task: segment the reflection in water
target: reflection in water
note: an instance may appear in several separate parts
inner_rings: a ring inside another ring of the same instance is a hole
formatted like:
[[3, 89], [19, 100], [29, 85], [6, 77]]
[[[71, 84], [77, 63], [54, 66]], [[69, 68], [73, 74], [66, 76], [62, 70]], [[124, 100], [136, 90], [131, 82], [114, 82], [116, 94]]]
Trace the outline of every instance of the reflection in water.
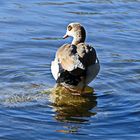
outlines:
[[91, 109], [95, 107], [96, 107], [97, 101], [96, 103], [96, 98], [95, 94], [91, 93], [88, 93], [80, 95], [75, 95], [71, 93], [71, 91], [62, 86], [56, 86], [52, 91], [52, 93], [50, 95], [50, 99], [52, 103], [53, 107], [56, 111], [56, 115], [55, 118], [60, 121], [69, 122], [84, 122], [87, 120], [82, 117], [89, 117], [97, 114], [95, 113], [97, 112], [91, 112]]

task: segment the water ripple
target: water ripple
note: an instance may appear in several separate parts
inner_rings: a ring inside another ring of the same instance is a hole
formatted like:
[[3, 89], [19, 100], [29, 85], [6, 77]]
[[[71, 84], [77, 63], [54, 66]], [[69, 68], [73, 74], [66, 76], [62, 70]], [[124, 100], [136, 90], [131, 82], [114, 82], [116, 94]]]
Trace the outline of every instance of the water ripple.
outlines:
[[[16, 0], [8, 1], [1, 0], [0, 17], [0, 93], [0, 139], [9, 139], [13, 140], [20, 139], [39, 139], [43, 140], [50, 139], [96, 139], [103, 139], [107, 140], [118, 139], [130, 139], [139, 140], [140, 112], [139, 113], [140, 102], [139, 87], [140, 75], [139, 60], [140, 53], [139, 49], [140, 39], [139, 40], [140, 32], [140, 13], [140, 0], [134, 0], [77, 0], [78, 1], [70, 0], [55, 1], [47, 0], [49, 1], [40, 0], [20, 1]], [[49, 90], [54, 87], [55, 81], [51, 75], [50, 66], [51, 62], [54, 58], [56, 50], [63, 44], [71, 42], [71, 38], [66, 40], [61, 39], [65, 33], [67, 24], [71, 22], [79, 22], [85, 26], [87, 31], [87, 41], [96, 49], [101, 65], [101, 70], [96, 80], [90, 83], [90, 86], [94, 88], [95, 92], [90, 98], [80, 97], [64, 94], [63, 96], [53, 95], [53, 100], [50, 99]], [[44, 91], [48, 91], [45, 95]]]

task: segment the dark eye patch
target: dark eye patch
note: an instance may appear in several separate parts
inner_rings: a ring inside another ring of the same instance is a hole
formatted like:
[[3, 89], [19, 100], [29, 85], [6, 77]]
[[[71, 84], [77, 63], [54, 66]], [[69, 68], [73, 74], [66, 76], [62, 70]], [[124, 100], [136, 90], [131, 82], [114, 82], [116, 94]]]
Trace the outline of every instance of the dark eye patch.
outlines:
[[72, 26], [70, 24], [68, 27], [69, 32], [71, 29], [72, 31]]

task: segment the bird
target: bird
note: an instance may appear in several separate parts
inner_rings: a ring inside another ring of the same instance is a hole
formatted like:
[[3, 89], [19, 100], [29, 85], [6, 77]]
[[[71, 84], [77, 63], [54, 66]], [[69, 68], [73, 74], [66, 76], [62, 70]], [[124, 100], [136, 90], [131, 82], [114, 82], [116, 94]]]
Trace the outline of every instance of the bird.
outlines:
[[96, 77], [99, 72], [100, 68], [100, 64], [97, 56], [96, 51], [92, 46], [86, 43], [85, 44], [86, 35], [86, 31], [84, 27], [84, 26], [77, 22], [74, 22], [67, 25], [66, 33], [63, 37], [63, 39], [66, 39], [68, 37], [72, 37], [73, 39], [71, 43], [69, 45], [68, 43], [63, 45], [57, 50], [54, 61], [51, 62], [51, 71], [53, 76], [57, 83], [64, 86], [65, 87], [74, 90], [72, 89], [82, 92], [87, 85]]

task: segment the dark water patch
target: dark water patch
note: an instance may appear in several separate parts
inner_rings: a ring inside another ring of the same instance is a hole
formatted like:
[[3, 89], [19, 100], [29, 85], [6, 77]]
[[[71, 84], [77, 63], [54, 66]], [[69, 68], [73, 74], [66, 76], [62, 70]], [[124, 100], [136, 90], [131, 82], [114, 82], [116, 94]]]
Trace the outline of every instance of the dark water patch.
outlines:
[[77, 3], [75, 2], [42, 2], [38, 3], [35, 4], [43, 6], [50, 5], [48, 6], [52, 5], [55, 6], [68, 5], [73, 5]]
[[34, 40], [58, 40], [63, 38], [50, 37], [45, 37], [43, 38], [31, 38]]

